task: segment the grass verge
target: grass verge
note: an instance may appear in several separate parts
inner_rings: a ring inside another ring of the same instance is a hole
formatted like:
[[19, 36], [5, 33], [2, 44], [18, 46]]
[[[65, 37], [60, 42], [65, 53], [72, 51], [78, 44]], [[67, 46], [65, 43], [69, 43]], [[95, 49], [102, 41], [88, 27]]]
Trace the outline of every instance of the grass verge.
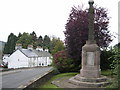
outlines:
[[41, 90], [41, 88], [60, 88], [50, 83], [53, 81], [53, 80], [67, 76], [69, 77], [76, 76], [74, 75], [79, 74], [74, 72], [72, 73], [62, 73], [54, 76], [49, 80], [45, 83], [43, 84], [45, 85], [41, 85], [38, 90]]
[[107, 76], [111, 76], [112, 72], [111, 70], [103, 70], [102, 72], [101, 70], [101, 75]]
[[[54, 85], [50, 83], [53, 82], [51, 81], [58, 79], [58, 78], [67, 77], [65, 76], [70, 77], [77, 75], [75, 74], [80, 74], [76, 72], [73, 72], [69, 73], [62, 73], [54, 76], [42, 85], [37, 89], [40, 90], [42, 89], [40, 88], [60, 88]], [[112, 74], [111, 70], [105, 70], [101, 71], [101, 74], [108, 77], [111, 77], [111, 72]]]

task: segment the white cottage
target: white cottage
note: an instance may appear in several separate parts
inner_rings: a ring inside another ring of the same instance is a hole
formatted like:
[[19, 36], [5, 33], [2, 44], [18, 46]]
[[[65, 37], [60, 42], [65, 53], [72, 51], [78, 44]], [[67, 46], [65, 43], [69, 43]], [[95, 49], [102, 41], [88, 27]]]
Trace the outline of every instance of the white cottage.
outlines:
[[16, 47], [16, 51], [12, 54], [9, 56], [10, 57], [6, 59], [8, 60], [4, 59], [3, 61], [8, 61], [8, 68], [15, 68], [30, 67], [43, 66], [47, 66], [51, 64], [52, 62], [51, 58], [52, 58], [51, 54], [47, 51], [49, 50], [45, 50], [45, 51], [40, 47], [35, 48], [37, 49], [33, 49], [33, 46], [31, 45], [28, 46], [28, 49], [23, 49], [21, 44], [17, 44]]

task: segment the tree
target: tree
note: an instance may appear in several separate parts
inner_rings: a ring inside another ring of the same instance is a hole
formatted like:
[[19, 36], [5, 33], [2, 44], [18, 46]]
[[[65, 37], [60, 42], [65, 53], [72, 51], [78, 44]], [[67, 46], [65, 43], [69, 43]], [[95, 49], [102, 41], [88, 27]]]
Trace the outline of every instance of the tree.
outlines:
[[61, 51], [65, 49], [65, 47], [63, 41], [58, 38], [53, 37], [50, 44], [50, 51], [52, 55], [53, 55], [59, 51]]
[[34, 30], [33, 32], [29, 34], [31, 35], [33, 41], [36, 41], [37, 40], [37, 36]]
[[18, 37], [18, 39], [23, 35], [19, 32]]
[[37, 40], [37, 46], [39, 46], [43, 47], [43, 39], [41, 35], [40, 35]]
[[7, 43], [5, 45], [3, 53], [6, 54], [12, 54], [14, 52], [17, 39], [17, 36], [12, 33], [10, 33], [10, 35], [8, 37]]
[[119, 71], [120, 67], [120, 46], [119, 48], [120, 42], [118, 45], [114, 46], [111, 50], [114, 54], [110, 56], [112, 57], [108, 58], [113, 60], [113, 61], [111, 65], [112, 71], [112, 75], [116, 75], [116, 77], [111, 81], [109, 82], [112, 83], [109, 87], [108, 85], [108, 88], [116, 88], [116, 90], [118, 90], [120, 87], [119, 85], [120, 81], [120, 74], [119, 76], [120, 72], [120, 69]]
[[45, 35], [43, 41], [43, 46], [44, 48], [48, 48], [49, 50], [50, 46], [50, 40], [49, 36]]
[[24, 32], [17, 42], [18, 43], [22, 44], [23, 48], [28, 48], [26, 47], [30, 44], [33, 44], [32, 37], [29, 33], [26, 33]]
[[60, 71], [58, 72], [63, 72], [61, 73], [66, 72], [71, 72], [69, 71], [73, 72], [74, 70], [73, 66], [74, 67], [75, 67], [73, 63], [73, 61], [70, 57], [69, 59], [65, 50], [61, 51], [60, 51], [54, 54], [53, 59], [54, 57], [53, 65]]
[[31, 34], [30, 32], [30, 35], [32, 38], [33, 47], [36, 48], [37, 46], [37, 36], [34, 30]]
[[[76, 67], [81, 63], [77, 63], [81, 61], [81, 55], [82, 47], [86, 42], [86, 41], [88, 38], [88, 9], [83, 10], [83, 9], [79, 7], [77, 8], [78, 7], [73, 7], [70, 14], [65, 27], [66, 31], [64, 33], [66, 38], [65, 39], [65, 43], [69, 57], [73, 59], [76, 66]], [[95, 7], [95, 12], [94, 25], [95, 35], [95, 39], [100, 48], [104, 48], [108, 46], [112, 40], [111, 38], [111, 34], [109, 33], [108, 26], [109, 22], [109, 18], [107, 14], [107, 10], [104, 8], [98, 7], [100, 8]]]

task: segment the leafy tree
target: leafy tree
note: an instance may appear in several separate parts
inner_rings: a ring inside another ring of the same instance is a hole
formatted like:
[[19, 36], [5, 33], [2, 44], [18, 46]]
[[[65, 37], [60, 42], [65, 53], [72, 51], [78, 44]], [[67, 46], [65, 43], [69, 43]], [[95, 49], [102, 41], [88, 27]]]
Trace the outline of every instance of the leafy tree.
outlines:
[[50, 50], [52, 54], [53, 55], [59, 51], [61, 51], [65, 49], [65, 47], [63, 41], [58, 38], [53, 37], [53, 39], [51, 41], [51, 45], [49, 46], [51, 46]]
[[8, 37], [7, 43], [5, 45], [3, 53], [6, 54], [12, 54], [14, 52], [17, 39], [17, 36], [12, 33], [10, 33], [10, 35]]
[[52, 39], [50, 43], [50, 50], [51, 52], [54, 48], [59, 38], [53, 37], [52, 38]]
[[18, 43], [22, 44], [23, 48], [28, 48], [26, 47], [30, 44], [33, 44], [31, 35], [28, 33], [26, 33], [24, 32], [17, 42]]
[[[78, 67], [80, 63], [78, 63], [81, 59], [81, 55], [82, 47], [86, 42], [86, 41], [88, 38], [88, 9], [83, 10], [83, 9], [79, 7], [77, 8], [78, 7], [73, 7], [70, 14], [68, 19], [67, 22], [66, 27], [65, 25], [66, 31], [64, 33], [66, 38], [65, 39], [65, 43], [69, 57], [73, 59], [76, 67]], [[95, 39], [98, 45], [102, 48], [103, 48], [108, 46], [112, 40], [111, 38], [111, 34], [109, 33], [108, 26], [109, 22], [109, 18], [107, 14], [107, 10], [104, 8], [98, 7], [100, 8], [95, 7], [95, 12], [94, 25], [95, 35]]]
[[50, 46], [50, 40], [49, 36], [45, 35], [43, 41], [43, 46], [44, 48], [48, 48], [49, 50]]

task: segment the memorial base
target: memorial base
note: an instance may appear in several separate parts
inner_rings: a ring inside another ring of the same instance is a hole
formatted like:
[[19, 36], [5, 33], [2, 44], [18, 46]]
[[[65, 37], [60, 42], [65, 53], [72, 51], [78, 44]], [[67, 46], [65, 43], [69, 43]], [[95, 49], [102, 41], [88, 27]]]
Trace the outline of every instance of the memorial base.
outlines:
[[91, 87], [95, 88], [99, 87], [103, 87], [109, 84], [107, 81], [107, 77], [103, 76], [101, 76], [98, 78], [89, 78], [81, 77], [79, 73], [78, 75], [74, 76], [75, 77], [70, 78], [68, 82], [72, 84], [77, 85], [79, 87], [86, 87], [87, 88]]
[[82, 69], [80, 70], [81, 74], [80, 72], [81, 76], [81, 77], [92, 78], [96, 78], [100, 77], [101, 69], [97, 70], [91, 69], [92, 70], [88, 69]]

